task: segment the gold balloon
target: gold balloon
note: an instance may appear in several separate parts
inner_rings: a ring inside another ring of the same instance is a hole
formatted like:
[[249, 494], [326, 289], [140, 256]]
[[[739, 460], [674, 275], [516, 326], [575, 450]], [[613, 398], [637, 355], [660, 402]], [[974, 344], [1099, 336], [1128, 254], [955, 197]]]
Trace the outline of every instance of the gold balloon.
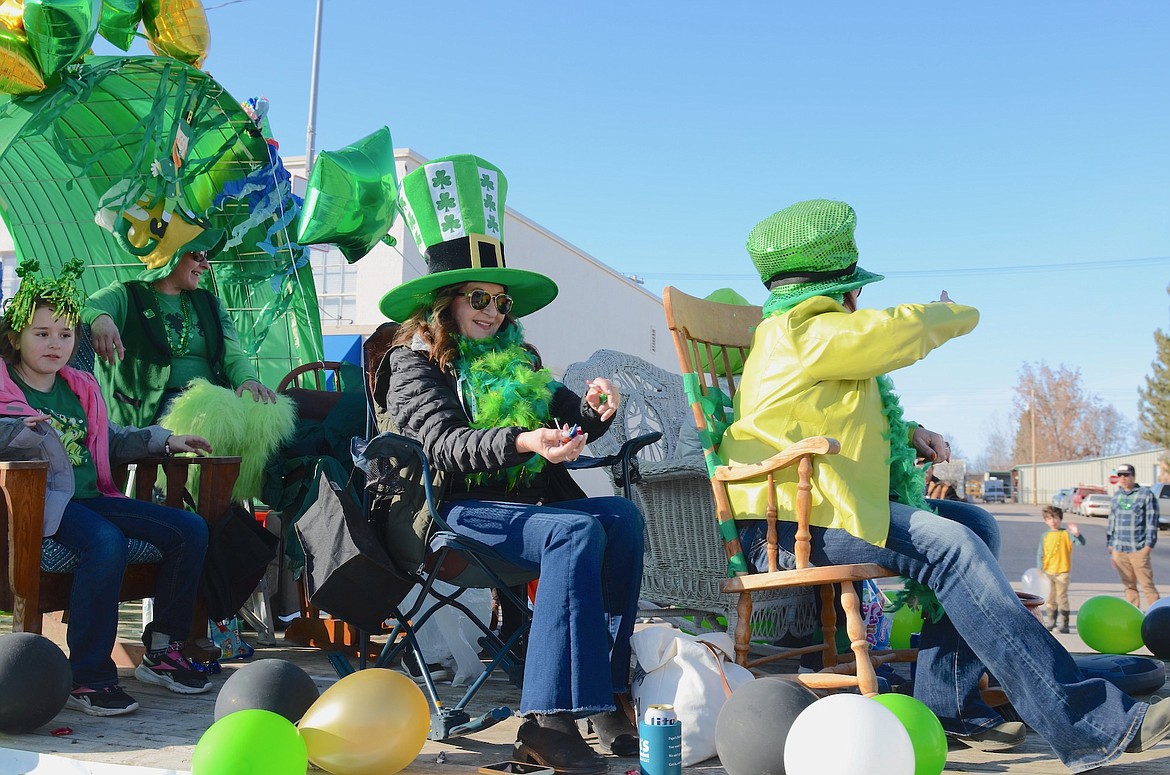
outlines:
[[43, 91], [45, 84], [30, 46], [24, 33], [9, 29], [0, 28], [0, 92], [12, 94], [25, 94]]
[[142, 0], [142, 18], [150, 50], [158, 56], [168, 56], [199, 68], [208, 55], [210, 40], [210, 32], [205, 10], [200, 0]]
[[307, 748], [309, 760], [318, 767], [336, 775], [393, 775], [411, 764], [418, 755], [426, 741], [430, 723], [428, 703], [419, 687], [403, 674], [388, 669], [368, 668], [346, 676], [324, 691], [305, 714], [298, 726]]
[[18, 31], [24, 31], [23, 12], [23, 0], [0, 0], [0, 28]]

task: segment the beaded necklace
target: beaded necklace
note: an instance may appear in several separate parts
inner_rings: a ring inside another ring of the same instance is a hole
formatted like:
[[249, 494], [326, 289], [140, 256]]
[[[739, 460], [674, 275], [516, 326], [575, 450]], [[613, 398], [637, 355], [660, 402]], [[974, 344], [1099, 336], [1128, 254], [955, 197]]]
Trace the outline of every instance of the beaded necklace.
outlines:
[[[191, 303], [188, 292], [180, 290], [180, 302], [181, 324], [177, 339], [173, 335], [173, 326], [170, 319], [164, 315], [163, 324], [165, 334], [172, 357], [180, 357], [186, 355], [189, 349], [191, 334], [194, 328]], [[156, 303], [162, 315], [161, 293], [152, 284], [151, 287], [156, 299]]]

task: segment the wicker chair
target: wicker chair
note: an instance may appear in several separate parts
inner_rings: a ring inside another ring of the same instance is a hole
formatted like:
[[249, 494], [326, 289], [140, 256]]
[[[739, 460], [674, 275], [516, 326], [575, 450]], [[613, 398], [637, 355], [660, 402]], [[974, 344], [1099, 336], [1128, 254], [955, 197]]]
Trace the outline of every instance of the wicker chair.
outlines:
[[[646, 517], [646, 547], [641, 594], [644, 608], [639, 613], [663, 618], [687, 629], [736, 629], [737, 613], [735, 599], [721, 592], [719, 583], [727, 578], [727, 560], [712, 516], [714, 509], [711, 487], [680, 376], [657, 367], [636, 356], [610, 350], [598, 350], [588, 360], [569, 365], [565, 374], [565, 384], [578, 385], [597, 376], [607, 377], [619, 388], [622, 398], [621, 411], [607, 434], [588, 445], [591, 456], [614, 455], [626, 440], [655, 431], [663, 432], [661, 440], [638, 453], [631, 495]], [[815, 598], [810, 587], [763, 591], [753, 595], [751, 630], [753, 640], [769, 643], [810, 636], [816, 624]], [[610, 474], [615, 494], [624, 494], [620, 467], [614, 467]]]

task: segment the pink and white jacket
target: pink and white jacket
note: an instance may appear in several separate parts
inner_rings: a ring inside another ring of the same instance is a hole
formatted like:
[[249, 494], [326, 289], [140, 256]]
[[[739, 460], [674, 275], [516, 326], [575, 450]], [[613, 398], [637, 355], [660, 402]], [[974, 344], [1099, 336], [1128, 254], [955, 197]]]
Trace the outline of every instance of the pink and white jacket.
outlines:
[[[43, 535], [50, 536], [57, 531], [65, 507], [74, 494], [73, 470], [63, 443], [47, 423], [40, 423], [34, 429], [25, 426], [22, 418], [40, 413], [29, 405], [22, 390], [11, 379], [7, 365], [0, 361], [0, 460], [45, 460], [49, 463]], [[111, 424], [97, 381], [91, 374], [65, 366], [59, 373], [79, 399], [86, 417], [88, 429], [85, 444], [95, 465], [99, 492], [105, 496], [122, 497], [112, 477], [112, 467], [146, 456], [163, 454], [170, 432], [158, 425], [142, 429]]]

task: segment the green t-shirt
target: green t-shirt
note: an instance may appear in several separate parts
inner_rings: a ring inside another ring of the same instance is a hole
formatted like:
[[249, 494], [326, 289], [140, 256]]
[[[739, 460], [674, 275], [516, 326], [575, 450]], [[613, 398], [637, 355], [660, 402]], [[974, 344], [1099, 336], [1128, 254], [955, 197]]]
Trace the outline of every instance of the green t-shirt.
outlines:
[[[172, 357], [168, 388], [180, 388], [188, 384], [193, 378], [201, 378], [211, 381], [210, 351], [201, 326], [188, 300], [189, 335], [186, 354]], [[184, 320], [182, 299], [186, 294], [169, 295], [156, 292], [155, 298], [163, 318], [164, 329], [173, 347], [181, 342]]]
[[49, 423], [59, 436], [73, 467], [75, 483], [74, 499], [96, 498], [101, 495], [97, 485], [97, 472], [89, 451], [84, 442], [88, 432], [88, 424], [79, 399], [61, 376], [57, 376], [52, 388], [46, 392], [39, 391], [26, 385], [14, 371], [9, 371], [14, 381], [21, 389], [31, 407], [50, 417]]

